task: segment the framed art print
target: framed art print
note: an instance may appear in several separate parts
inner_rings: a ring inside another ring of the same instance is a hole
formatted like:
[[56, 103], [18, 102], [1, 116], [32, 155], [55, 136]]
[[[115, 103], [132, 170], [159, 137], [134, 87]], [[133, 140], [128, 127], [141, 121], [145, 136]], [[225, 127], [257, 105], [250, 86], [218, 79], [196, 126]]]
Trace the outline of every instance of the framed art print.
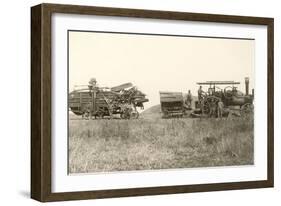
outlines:
[[67, 5], [41, 4], [31, 8], [31, 111], [31, 197], [42, 202], [69, 200], [180, 193], [242, 189], [273, 187], [274, 172], [273, 161], [274, 148], [273, 135], [274, 88], [273, 77], [273, 18], [174, 12]]

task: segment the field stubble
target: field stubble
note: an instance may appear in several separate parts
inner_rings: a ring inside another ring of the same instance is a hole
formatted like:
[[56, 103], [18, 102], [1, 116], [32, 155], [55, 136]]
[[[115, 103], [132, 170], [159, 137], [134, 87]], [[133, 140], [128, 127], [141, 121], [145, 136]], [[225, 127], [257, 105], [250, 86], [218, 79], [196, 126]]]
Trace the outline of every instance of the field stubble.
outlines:
[[180, 119], [149, 119], [127, 120], [69, 120], [69, 173], [98, 172], [125, 171], [138, 170], [165, 169], [220, 166], [241, 165], [249, 165], [253, 164], [254, 144], [254, 122], [252, 116], [247, 118], [219, 119], [192, 119], [188, 118]]

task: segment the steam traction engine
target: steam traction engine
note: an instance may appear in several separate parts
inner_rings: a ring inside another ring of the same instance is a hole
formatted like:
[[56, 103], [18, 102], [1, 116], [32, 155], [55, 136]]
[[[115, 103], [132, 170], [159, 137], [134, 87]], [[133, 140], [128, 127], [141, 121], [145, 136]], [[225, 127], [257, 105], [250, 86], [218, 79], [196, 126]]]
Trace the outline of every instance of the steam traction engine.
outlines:
[[[197, 109], [199, 109], [202, 115], [209, 116], [214, 105], [216, 106], [219, 101], [223, 102], [225, 108], [234, 109], [238, 107], [241, 115], [249, 114], [253, 112], [254, 106], [253, 107], [254, 93], [254, 89], [252, 90], [252, 94], [249, 94], [249, 78], [245, 78], [245, 94], [238, 90], [236, 86], [240, 84], [240, 82], [230, 81], [209, 81], [196, 83], [201, 86], [205, 85], [209, 85], [207, 92], [203, 92], [202, 96], [198, 100], [196, 104]], [[218, 88], [222, 85], [226, 86], [224, 89]]]
[[90, 80], [89, 85], [83, 85], [75, 86], [80, 88], [69, 93], [69, 107], [72, 112], [77, 115], [82, 115], [83, 118], [103, 118], [107, 116], [112, 118], [114, 114], [119, 114], [121, 119], [135, 119], [139, 117], [139, 114], [137, 110], [138, 107], [142, 109], [144, 108], [143, 103], [148, 101], [145, 94], [140, 91], [134, 86], [130, 83], [123, 84], [118, 86], [109, 88], [107, 87], [98, 87], [94, 78]]

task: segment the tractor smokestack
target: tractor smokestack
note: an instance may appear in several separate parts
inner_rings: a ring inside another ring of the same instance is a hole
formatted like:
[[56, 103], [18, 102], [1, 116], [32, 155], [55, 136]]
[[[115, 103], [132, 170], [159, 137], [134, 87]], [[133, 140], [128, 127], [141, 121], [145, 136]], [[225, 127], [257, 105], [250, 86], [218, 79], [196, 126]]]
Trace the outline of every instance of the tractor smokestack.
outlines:
[[245, 80], [245, 91], [246, 95], [249, 95], [249, 77], [246, 77]]

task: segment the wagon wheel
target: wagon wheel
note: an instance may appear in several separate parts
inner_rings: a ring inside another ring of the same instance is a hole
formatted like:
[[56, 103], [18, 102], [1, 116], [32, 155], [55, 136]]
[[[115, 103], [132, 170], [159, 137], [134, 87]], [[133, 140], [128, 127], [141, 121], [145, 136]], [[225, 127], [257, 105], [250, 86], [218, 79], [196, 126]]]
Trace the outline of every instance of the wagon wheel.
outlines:
[[131, 115], [130, 117], [130, 111], [126, 110], [120, 114], [121, 119], [130, 119]]
[[139, 115], [138, 111], [134, 110], [136, 111], [132, 111], [130, 115], [130, 118], [133, 119], [138, 119]]
[[[211, 109], [216, 109], [217, 111], [217, 104], [220, 99], [218, 97], [212, 96], [208, 96], [210, 97], [206, 97], [203, 101], [202, 108], [202, 113], [203, 115], [207, 115], [210, 116], [211, 114]], [[213, 108], [214, 107], [216, 108]]]
[[82, 114], [82, 119], [87, 119], [85, 120], [89, 119], [90, 115], [90, 112], [88, 111], [84, 111]]
[[240, 111], [241, 111], [241, 115], [243, 116], [248, 115], [253, 113], [254, 109], [254, 108], [253, 104], [249, 103], [245, 103], [247, 104], [242, 105]]
[[90, 117], [90, 104], [85, 104], [87, 105], [83, 105], [81, 112], [82, 110], [82, 119], [89, 119]]
[[105, 113], [103, 109], [101, 108], [99, 108], [95, 115], [95, 117], [100, 117], [98, 118], [103, 119], [104, 117], [104, 113]]
[[224, 91], [224, 95], [226, 99], [231, 99], [233, 95], [232, 88], [233, 87], [229, 86], [225, 88]]
[[130, 109], [126, 107], [125, 107], [121, 109], [120, 118], [123, 119], [130, 119]]

